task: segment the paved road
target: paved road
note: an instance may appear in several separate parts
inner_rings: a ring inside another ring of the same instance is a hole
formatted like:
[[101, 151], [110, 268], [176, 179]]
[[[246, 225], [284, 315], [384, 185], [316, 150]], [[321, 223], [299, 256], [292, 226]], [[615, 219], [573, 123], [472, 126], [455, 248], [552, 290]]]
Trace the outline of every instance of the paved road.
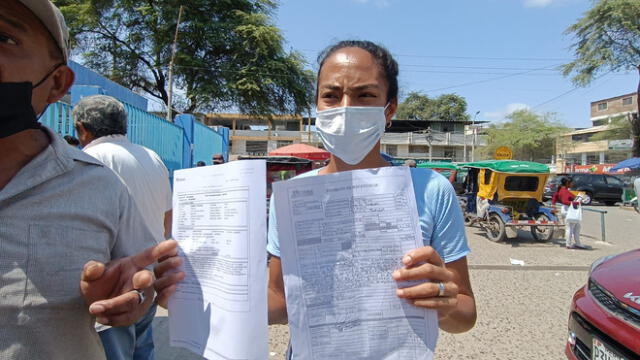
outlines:
[[[441, 333], [436, 356], [437, 360], [460, 359], [488, 360], [501, 359], [565, 359], [563, 351], [567, 333], [566, 324], [572, 294], [587, 281], [588, 266], [599, 257], [640, 247], [640, 216], [635, 212], [615, 207], [593, 206], [594, 209], [607, 210], [606, 221], [607, 243], [600, 242], [600, 217], [596, 213], [584, 212], [582, 241], [593, 248], [589, 250], [568, 250], [564, 248], [563, 235], [547, 243], [536, 243], [528, 233], [521, 233], [519, 238], [502, 243], [493, 243], [487, 240], [479, 228], [466, 228], [472, 253], [469, 257], [472, 284], [476, 295], [478, 311], [478, 322], [474, 329], [466, 333], [456, 335]], [[181, 359], [202, 359], [183, 350], [169, 347], [166, 313], [159, 313], [154, 323], [158, 360]], [[288, 339], [287, 326], [271, 326], [270, 331], [270, 359], [282, 359]], [[510, 265], [510, 258], [525, 261], [524, 268]]]

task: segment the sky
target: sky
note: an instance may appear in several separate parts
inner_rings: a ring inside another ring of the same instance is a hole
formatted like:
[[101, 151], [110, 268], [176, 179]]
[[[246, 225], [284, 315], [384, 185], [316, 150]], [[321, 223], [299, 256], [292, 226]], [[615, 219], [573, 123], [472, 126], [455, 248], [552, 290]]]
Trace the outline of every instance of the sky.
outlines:
[[273, 20], [283, 33], [286, 49], [300, 52], [307, 59], [309, 69], [317, 70], [316, 57], [323, 48], [337, 41], [347, 39], [370, 40], [385, 46], [392, 52], [400, 66], [399, 80], [401, 101], [409, 92], [417, 91], [433, 97], [446, 93], [455, 93], [466, 98], [470, 116], [478, 121], [501, 122], [514, 110], [528, 108], [540, 113], [553, 112], [567, 127], [590, 127], [590, 102], [636, 91], [639, 75], [635, 72], [608, 73], [584, 88], [575, 88], [569, 79], [562, 76], [556, 67], [573, 59], [571, 46], [575, 39], [563, 32], [589, 9], [592, 0], [281, 0]]

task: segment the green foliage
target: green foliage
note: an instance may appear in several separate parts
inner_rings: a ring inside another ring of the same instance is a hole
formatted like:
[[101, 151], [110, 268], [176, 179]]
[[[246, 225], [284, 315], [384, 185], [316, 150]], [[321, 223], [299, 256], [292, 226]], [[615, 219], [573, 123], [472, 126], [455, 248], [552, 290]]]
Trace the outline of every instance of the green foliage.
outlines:
[[568, 129], [555, 119], [553, 114], [537, 114], [529, 110], [518, 110], [506, 117], [511, 121], [503, 123], [490, 125], [487, 131], [487, 146], [481, 150], [484, 158], [492, 158], [497, 148], [501, 146], [509, 146], [512, 150], [514, 160], [538, 161], [550, 160], [551, 156], [555, 154], [555, 148], [556, 140], [560, 135], [569, 131]]
[[174, 106], [185, 112], [201, 112], [234, 109], [253, 114], [288, 113], [301, 113], [312, 103], [314, 76], [312, 72], [304, 70], [304, 61], [300, 53], [284, 51], [284, 40], [279, 29], [272, 24], [271, 16], [276, 7], [275, 2], [270, 0], [191, 0], [187, 2], [176, 0], [151, 1], [147, 0], [54, 0], [64, 13], [71, 31], [75, 50], [89, 67], [115, 81], [135, 90], [144, 91], [168, 104], [168, 69], [170, 62], [174, 35], [180, 4], [185, 6], [180, 28], [174, 74], [177, 97]]
[[590, 141], [611, 140], [619, 140], [630, 139], [632, 135], [632, 120], [628, 116], [624, 115], [612, 119], [609, 125], [609, 130], [597, 133], [593, 135], [590, 139]]
[[465, 98], [455, 94], [444, 94], [436, 98], [430, 98], [426, 95], [416, 92], [411, 92], [404, 101], [398, 107], [396, 118], [406, 120], [443, 121], [455, 121], [457, 122], [468, 121], [470, 117], [467, 113], [467, 104]]
[[[593, 8], [586, 12], [582, 18], [568, 28], [566, 33], [575, 36], [576, 42], [573, 46], [576, 59], [562, 67], [562, 71], [565, 76], [571, 76], [574, 83], [579, 86], [585, 86], [592, 82], [599, 74], [622, 70], [630, 70], [634, 69], [640, 72], [640, 0], [600, 0], [595, 2]], [[634, 156], [640, 156], [640, 117], [636, 116], [632, 121], [631, 126], [632, 138], [634, 139], [633, 152]], [[640, 80], [637, 90], [640, 94]], [[638, 105], [640, 108], [640, 96], [638, 96]]]
[[594, 7], [575, 23], [568, 28], [566, 33], [574, 35], [577, 41], [573, 46], [576, 59], [562, 67], [563, 75], [568, 76], [573, 75], [572, 79], [577, 85], [582, 86], [588, 85], [598, 73], [607, 70], [611, 71], [637, 69], [640, 65], [640, 2], [636, 0], [601, 0], [596, 2]]

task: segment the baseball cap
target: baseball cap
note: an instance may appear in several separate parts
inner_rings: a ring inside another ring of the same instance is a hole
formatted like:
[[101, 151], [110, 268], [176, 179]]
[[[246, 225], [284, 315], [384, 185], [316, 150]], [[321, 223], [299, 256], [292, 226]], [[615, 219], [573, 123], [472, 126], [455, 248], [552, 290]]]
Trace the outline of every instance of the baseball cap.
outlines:
[[69, 33], [63, 16], [59, 9], [49, 0], [17, 0], [31, 11], [36, 16], [49, 32], [62, 52], [65, 63], [68, 62], [69, 54]]

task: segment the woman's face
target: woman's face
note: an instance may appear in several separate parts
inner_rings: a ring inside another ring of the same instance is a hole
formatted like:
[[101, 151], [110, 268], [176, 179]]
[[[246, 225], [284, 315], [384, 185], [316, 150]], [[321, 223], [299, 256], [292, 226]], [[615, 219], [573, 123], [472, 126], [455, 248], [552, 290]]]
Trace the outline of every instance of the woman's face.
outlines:
[[[370, 106], [383, 107], [387, 105], [387, 99], [388, 85], [383, 70], [370, 53], [360, 48], [351, 47], [338, 50], [325, 60], [319, 75], [318, 86], [317, 111], [333, 108], [351, 106]], [[397, 99], [393, 99], [386, 111], [388, 121], [390, 121], [397, 107]]]

